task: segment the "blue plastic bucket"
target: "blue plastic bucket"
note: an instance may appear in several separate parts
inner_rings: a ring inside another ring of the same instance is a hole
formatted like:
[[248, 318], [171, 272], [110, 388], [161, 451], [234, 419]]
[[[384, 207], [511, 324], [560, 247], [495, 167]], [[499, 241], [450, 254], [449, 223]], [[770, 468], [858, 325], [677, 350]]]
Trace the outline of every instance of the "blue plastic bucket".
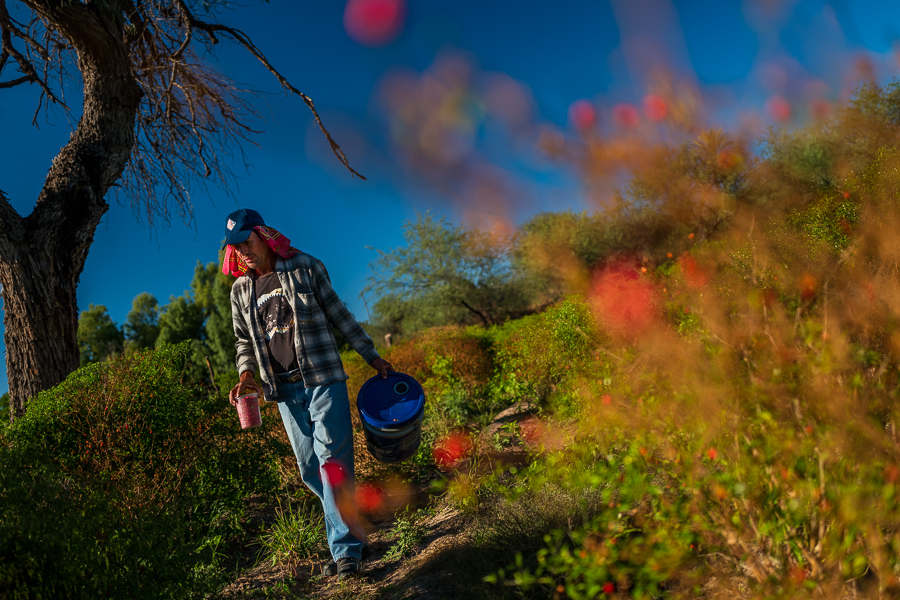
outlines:
[[421, 439], [421, 423], [424, 411], [425, 394], [420, 384], [413, 378], [403, 373], [389, 372], [386, 379], [377, 374], [364, 383], [357, 396], [357, 407], [364, 430], [368, 450], [373, 457], [382, 462], [398, 462], [406, 459], [413, 455], [419, 447]]

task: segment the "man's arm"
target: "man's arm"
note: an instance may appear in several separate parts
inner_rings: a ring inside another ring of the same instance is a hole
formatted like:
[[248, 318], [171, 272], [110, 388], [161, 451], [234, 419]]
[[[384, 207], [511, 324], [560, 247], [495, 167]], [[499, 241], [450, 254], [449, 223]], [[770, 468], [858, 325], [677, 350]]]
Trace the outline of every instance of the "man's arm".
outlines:
[[374, 368], [385, 378], [388, 371], [393, 371], [391, 364], [379, 356], [370, 336], [358, 322], [334, 290], [324, 264], [316, 260], [313, 267], [313, 275], [316, 285], [314, 291], [317, 301], [334, 327], [338, 329], [351, 346]]
[[233, 327], [236, 338], [236, 365], [241, 381], [229, 392], [229, 399], [232, 404], [236, 404], [236, 398], [247, 393], [256, 393], [262, 396], [262, 389], [255, 380], [255, 374], [258, 368], [249, 332], [241, 308], [235, 298], [234, 292], [232, 292], [231, 303]]

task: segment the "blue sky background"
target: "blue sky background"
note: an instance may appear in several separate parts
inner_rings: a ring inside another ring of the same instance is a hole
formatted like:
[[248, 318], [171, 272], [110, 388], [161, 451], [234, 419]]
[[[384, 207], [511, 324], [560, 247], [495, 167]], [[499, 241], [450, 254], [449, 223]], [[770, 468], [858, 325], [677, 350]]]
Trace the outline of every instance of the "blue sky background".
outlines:
[[[339, 294], [360, 320], [368, 318], [360, 293], [376, 253], [370, 247], [387, 250], [403, 244], [402, 223], [427, 210], [473, 226], [471, 206], [406, 169], [393, 150], [377, 90], [386, 76], [399, 71], [422, 74], [442, 55], [463, 52], [482, 74], [508, 74], [532, 95], [533, 120], [566, 131], [571, 103], [586, 98], [602, 111], [622, 101], [640, 106], [652, 68], [662, 67], [702, 91], [710, 123], [731, 130], [752, 116], [760, 128], [772, 122], [765, 102], [776, 94], [800, 100], [812, 91], [832, 101], [841, 100], [858, 84], [860, 60], [868, 61], [877, 79], [886, 82], [897, 76], [900, 10], [892, 0], [732, 0], [564, 0], [553, 4], [544, 0], [408, 0], [406, 20], [398, 38], [377, 49], [354, 42], [344, 29], [344, 1], [273, 0], [268, 3], [222, 11], [221, 22], [243, 29], [291, 82], [313, 98], [327, 126], [367, 181], [352, 178], [330, 153], [301, 100], [285, 96], [268, 73], [244, 51], [221, 49], [217, 66], [234, 79], [263, 93], [254, 102], [263, 118], [253, 126], [264, 132], [243, 148], [250, 167], [246, 173], [237, 163], [238, 185], [230, 194], [215, 188], [193, 191], [193, 221], [184, 224], [175, 215], [170, 226], [151, 228], [136, 218], [131, 206], [113, 201], [96, 234], [78, 290], [79, 309], [102, 303], [121, 326], [137, 293], [150, 292], [163, 304], [188, 289], [197, 262], [215, 261], [227, 214], [240, 206], [254, 207], [298, 247], [324, 260]], [[63, 113], [38, 113], [38, 128], [31, 124], [39, 92], [33, 87], [0, 90], [0, 186], [21, 215], [30, 214], [53, 157], [68, 138], [71, 126]], [[480, 160], [512, 171], [525, 200], [506, 206], [504, 216], [516, 225], [540, 211], [591, 208], [575, 177], [543, 160], [532, 147], [502, 142], [479, 137]], [[803, 124], [804, 111], [797, 109], [788, 126]], [[8, 389], [5, 368], [0, 373], [0, 395]], [[13, 17], [24, 9], [12, 1]]]

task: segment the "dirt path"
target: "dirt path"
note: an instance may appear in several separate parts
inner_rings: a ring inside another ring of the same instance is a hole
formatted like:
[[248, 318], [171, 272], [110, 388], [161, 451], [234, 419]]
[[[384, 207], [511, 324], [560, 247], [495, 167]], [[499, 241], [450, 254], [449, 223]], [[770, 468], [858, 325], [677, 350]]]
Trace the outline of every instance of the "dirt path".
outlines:
[[[365, 521], [364, 525], [368, 533], [372, 556], [363, 563], [365, 575], [357, 579], [341, 581], [323, 576], [320, 571], [325, 558], [303, 560], [294, 570], [285, 565], [273, 565], [267, 561], [256, 563], [255, 548], [243, 549], [241, 575], [221, 594], [224, 600], [247, 600], [252, 598], [337, 600], [350, 599], [410, 600], [414, 598], [425, 598], [439, 600], [456, 600], [454, 578], [448, 563], [448, 555], [472, 542], [467, 531], [472, 519], [447, 500], [429, 494], [426, 483], [421, 483], [408, 500], [412, 509], [427, 509], [415, 522], [416, 543], [407, 556], [398, 556], [396, 549], [400, 541], [395, 515], [381, 515], [381, 519]], [[490, 426], [479, 433], [477, 444], [483, 448], [491, 448], [491, 461], [505, 461], [521, 464], [525, 455], [520, 446], [496, 447], [496, 440], [503, 435], [503, 426], [520, 420], [532, 413], [529, 405], [516, 405], [497, 415]], [[357, 457], [362, 457], [356, 468], [362, 480], [384, 467], [367, 455], [364, 439], [356, 439]], [[250, 508], [260, 531], [275, 519], [275, 507], [260, 504]]]
[[452, 587], [452, 573], [442, 569], [442, 553], [466, 542], [465, 525], [468, 519], [457, 510], [446, 507], [419, 524], [423, 537], [410, 557], [393, 557], [388, 553], [394, 542], [391, 523], [383, 523], [382, 528], [370, 534], [369, 541], [373, 554], [364, 564], [365, 575], [357, 579], [341, 581], [320, 575], [322, 560], [309, 560], [302, 562], [294, 573], [284, 565], [272, 566], [268, 561], [248, 569], [225, 591], [224, 597], [234, 600], [254, 598], [313, 598], [317, 599], [364, 598], [403, 599], [418, 597], [444, 599], [456, 598], [444, 592]]

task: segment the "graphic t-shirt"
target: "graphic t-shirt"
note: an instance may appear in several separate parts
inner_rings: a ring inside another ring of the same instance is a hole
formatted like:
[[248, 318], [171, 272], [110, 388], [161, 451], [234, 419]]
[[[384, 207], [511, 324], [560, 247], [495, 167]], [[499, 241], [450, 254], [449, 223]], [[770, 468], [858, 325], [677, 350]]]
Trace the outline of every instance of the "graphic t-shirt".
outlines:
[[256, 298], [260, 325], [265, 335], [267, 347], [274, 373], [282, 373], [299, 368], [294, 345], [294, 316], [276, 273], [274, 272], [256, 278]]

